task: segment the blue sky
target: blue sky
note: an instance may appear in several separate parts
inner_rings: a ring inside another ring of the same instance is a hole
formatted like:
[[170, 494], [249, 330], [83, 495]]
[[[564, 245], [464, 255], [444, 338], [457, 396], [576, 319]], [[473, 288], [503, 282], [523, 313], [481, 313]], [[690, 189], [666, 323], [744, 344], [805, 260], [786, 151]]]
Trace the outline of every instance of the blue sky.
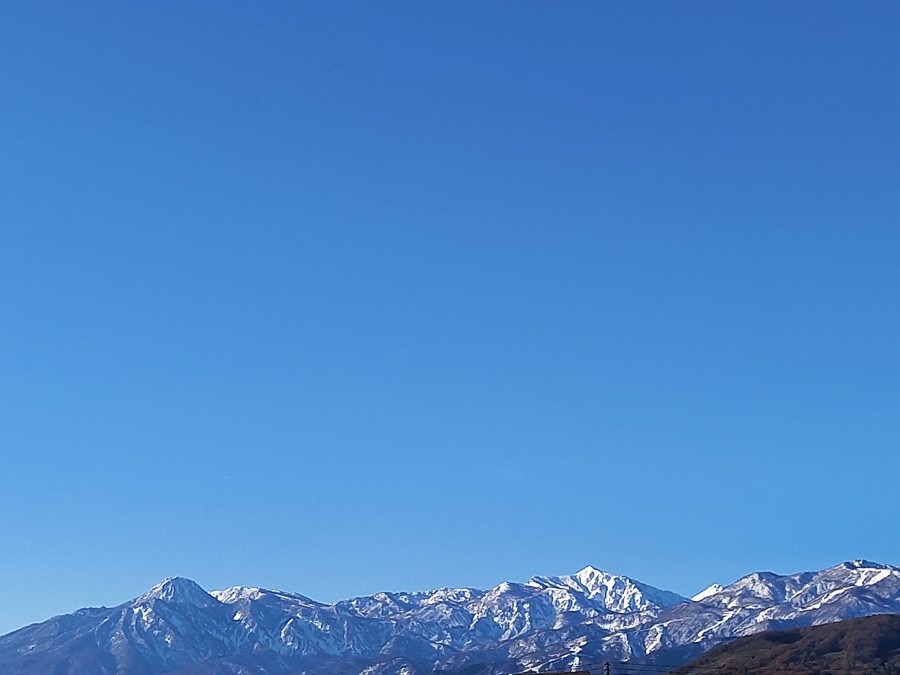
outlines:
[[7, 3], [0, 11], [0, 442], [0, 633], [80, 606], [119, 603], [169, 575], [189, 576], [209, 589], [236, 584], [278, 587], [326, 600], [390, 589], [478, 586], [595, 566], [687, 594], [761, 568], [790, 573], [860, 557], [900, 564], [896, 533], [900, 387], [900, 167], [899, 6], [895, 3], [472, 3], [36, 3]]

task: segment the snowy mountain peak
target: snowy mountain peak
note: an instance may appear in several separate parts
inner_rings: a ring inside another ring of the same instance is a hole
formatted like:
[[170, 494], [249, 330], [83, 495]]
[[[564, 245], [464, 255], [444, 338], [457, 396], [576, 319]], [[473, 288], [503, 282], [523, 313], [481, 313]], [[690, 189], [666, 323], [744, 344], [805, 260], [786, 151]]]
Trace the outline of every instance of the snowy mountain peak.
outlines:
[[720, 584], [715, 583], [698, 593], [691, 598], [692, 601], [699, 602], [704, 600], [725, 590], [725, 587]]
[[265, 596], [267, 592], [266, 590], [258, 587], [252, 587], [234, 586], [229, 588], [221, 590], [213, 590], [209, 592], [212, 597], [225, 604], [230, 604], [238, 602], [242, 600], [259, 600]]
[[614, 575], [589, 565], [572, 575], [562, 578], [568, 581], [577, 581], [588, 593], [591, 596], [604, 592], [618, 584], [624, 586], [634, 584], [633, 580], [623, 576]]
[[612, 576], [600, 569], [591, 565], [587, 565], [576, 573], [574, 576], [581, 578], [582, 577], [607, 576]]
[[870, 586], [891, 580], [897, 582], [900, 578], [900, 568], [860, 559], [842, 563], [824, 572], [823, 576], [830, 578], [842, 579], [852, 583], [856, 586]]
[[574, 574], [570, 578], [578, 581], [591, 595], [595, 595], [602, 590], [608, 588], [611, 584], [615, 584], [616, 580], [620, 580], [624, 583], [632, 583], [631, 579], [608, 573], [593, 566], [589, 565]]
[[223, 604], [232, 605], [244, 602], [254, 602], [285, 603], [292, 606], [326, 607], [327, 605], [313, 600], [305, 596], [278, 590], [256, 587], [235, 586], [222, 590], [212, 590], [208, 592], [211, 597]]
[[532, 582], [548, 584], [554, 582], [564, 587], [583, 594], [606, 610], [618, 613], [626, 613], [642, 611], [654, 607], [667, 607], [687, 601], [682, 596], [638, 582], [628, 577], [608, 573], [590, 565], [571, 575], [547, 578], [535, 578]]
[[137, 598], [136, 603], [144, 603], [155, 600], [159, 600], [167, 602], [192, 604], [200, 606], [206, 606], [219, 602], [196, 583], [189, 579], [181, 577], [169, 577], [156, 584], [148, 592]]
[[885, 570], [896, 569], [889, 565], [873, 562], [863, 559], [857, 559], [855, 560], [847, 561], [837, 566], [838, 568], [849, 569], [864, 569]]

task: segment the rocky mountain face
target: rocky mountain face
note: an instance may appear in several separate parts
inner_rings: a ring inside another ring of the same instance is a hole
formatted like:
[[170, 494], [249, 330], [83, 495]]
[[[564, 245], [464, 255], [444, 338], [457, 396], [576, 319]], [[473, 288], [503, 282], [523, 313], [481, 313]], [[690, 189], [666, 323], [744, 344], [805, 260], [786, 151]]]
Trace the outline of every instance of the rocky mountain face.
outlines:
[[857, 560], [820, 571], [783, 576], [766, 572], [750, 574], [728, 586], [713, 586], [691, 599], [588, 566], [574, 575], [534, 578], [524, 583], [505, 582], [489, 590], [463, 588], [411, 593], [383, 593], [327, 604], [293, 593], [246, 587], [207, 592], [191, 580], [175, 578], [165, 580], [140, 597], [113, 608], [83, 609], [0, 637], [0, 672], [10, 675], [215, 674], [281, 675], [326, 673], [338, 675], [419, 675], [436, 672], [498, 675], [533, 670], [573, 670], [608, 660], [681, 663], [725, 641], [766, 630], [799, 627], [876, 614], [900, 613], [900, 568]]

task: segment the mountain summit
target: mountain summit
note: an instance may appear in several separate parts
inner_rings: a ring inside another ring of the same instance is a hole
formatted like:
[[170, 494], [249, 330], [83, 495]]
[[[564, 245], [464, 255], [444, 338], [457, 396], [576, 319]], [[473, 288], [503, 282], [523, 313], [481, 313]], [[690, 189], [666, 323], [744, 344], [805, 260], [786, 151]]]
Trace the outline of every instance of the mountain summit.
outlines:
[[900, 568], [857, 559], [820, 571], [786, 575], [758, 571], [725, 586], [714, 585], [691, 599], [589, 566], [569, 576], [535, 577], [523, 583], [505, 582], [487, 590], [463, 588], [410, 593], [379, 593], [326, 605], [289, 592], [240, 587], [208, 592], [191, 580], [177, 577], [166, 579], [135, 599], [113, 608], [83, 609], [0, 637], [0, 671], [6, 675], [84, 675], [216, 675], [252, 673], [259, 675], [421, 675], [438, 671], [501, 675], [528, 670], [566, 670], [583, 663], [648, 659], [676, 664], [734, 638], [766, 630], [799, 627], [876, 614], [900, 613]]
[[636, 612], [657, 607], [666, 607], [685, 602], [687, 598], [634, 580], [628, 577], [608, 573], [592, 566], [587, 566], [574, 574], [555, 577], [534, 577], [525, 585], [548, 590], [555, 589], [569, 591], [584, 596], [593, 602], [596, 608], [618, 613]]
[[218, 604], [217, 600], [208, 593], [198, 584], [192, 580], [181, 577], [170, 577], [163, 580], [151, 588], [148, 592], [137, 598], [134, 602], [149, 602], [155, 600], [178, 603], [187, 603], [199, 606], [207, 606], [214, 603]]

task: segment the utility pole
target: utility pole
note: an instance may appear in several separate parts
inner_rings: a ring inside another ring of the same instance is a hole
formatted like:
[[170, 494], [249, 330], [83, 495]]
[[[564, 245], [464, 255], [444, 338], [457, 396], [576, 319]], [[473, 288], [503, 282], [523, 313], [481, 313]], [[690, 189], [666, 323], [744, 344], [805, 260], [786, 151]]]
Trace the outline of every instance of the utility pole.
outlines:
[[606, 661], [604, 665], [604, 675], [611, 675], [611, 666], [610, 662]]

